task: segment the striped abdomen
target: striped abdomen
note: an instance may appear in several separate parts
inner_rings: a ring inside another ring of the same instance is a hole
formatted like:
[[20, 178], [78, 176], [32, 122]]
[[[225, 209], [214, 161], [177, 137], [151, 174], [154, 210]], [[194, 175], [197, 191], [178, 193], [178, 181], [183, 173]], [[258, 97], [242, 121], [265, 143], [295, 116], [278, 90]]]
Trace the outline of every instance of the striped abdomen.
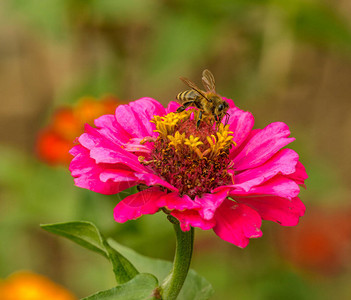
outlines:
[[182, 103], [190, 101], [194, 101], [198, 99], [199, 98], [199, 94], [196, 91], [192, 90], [187, 90], [180, 93], [176, 96], [176, 99], [181, 103]]

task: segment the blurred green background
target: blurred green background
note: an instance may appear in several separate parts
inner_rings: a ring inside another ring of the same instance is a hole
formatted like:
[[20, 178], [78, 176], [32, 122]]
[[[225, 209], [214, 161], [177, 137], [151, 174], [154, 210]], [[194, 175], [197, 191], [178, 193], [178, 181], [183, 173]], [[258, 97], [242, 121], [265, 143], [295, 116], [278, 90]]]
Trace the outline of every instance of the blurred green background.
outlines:
[[39, 224], [83, 219], [95, 222], [104, 234], [146, 255], [173, 260], [174, 238], [171, 226], [161, 213], [124, 224], [114, 223], [112, 211], [118, 200], [116, 196], [104, 196], [76, 188], [66, 167], [51, 167], [35, 158], [34, 147], [38, 131], [50, 121], [50, 116], [60, 106], [73, 104], [83, 96], [98, 97], [110, 93], [125, 101], [147, 96], [155, 98], [166, 105], [184, 86], [178, 78], [183, 75], [199, 83], [202, 70], [208, 68], [215, 74], [218, 93], [234, 100], [239, 107], [254, 113], [257, 129], [275, 121], [286, 122], [297, 139], [290, 147], [298, 151], [310, 177], [301, 196], [308, 209], [297, 228], [284, 228], [274, 223], [264, 221], [262, 238], [254, 240], [243, 250], [221, 240], [211, 232], [197, 232], [192, 267], [211, 282], [216, 290], [212, 299], [351, 299], [351, 208], [350, 204], [351, 162], [351, 2], [347, 0], [220, 0], [216, 1], [154, 0], [3, 0], [0, 9], [0, 279], [17, 270], [28, 269], [48, 276], [82, 297], [114, 285], [113, 271], [105, 260], [61, 238], [48, 234], [39, 228]]

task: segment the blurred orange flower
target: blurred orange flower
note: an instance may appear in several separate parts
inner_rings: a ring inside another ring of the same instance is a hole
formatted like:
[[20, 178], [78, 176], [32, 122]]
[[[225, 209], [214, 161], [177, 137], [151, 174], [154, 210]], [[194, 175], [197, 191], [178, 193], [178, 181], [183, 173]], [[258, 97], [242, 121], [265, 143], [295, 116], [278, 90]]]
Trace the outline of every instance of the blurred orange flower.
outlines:
[[68, 165], [72, 159], [72, 155], [67, 152], [73, 147], [75, 138], [79, 136], [84, 130], [84, 124], [88, 123], [88, 124], [93, 125], [94, 119], [104, 114], [113, 114], [116, 108], [120, 103], [116, 98], [109, 96], [100, 100], [89, 97], [82, 98], [75, 107], [66, 107], [58, 109], [53, 116], [50, 124], [45, 128], [39, 132], [36, 144], [36, 153], [41, 160], [51, 165]]
[[0, 299], [3, 300], [74, 300], [78, 299], [70, 292], [65, 289], [61, 286], [53, 282], [44, 276], [33, 273], [26, 271], [22, 271], [13, 274], [9, 276], [6, 280], [0, 281]]
[[340, 211], [325, 211], [315, 208], [310, 209], [311, 213], [305, 216], [300, 225], [292, 230], [287, 229], [283, 232], [281, 229], [278, 240], [279, 247], [284, 257], [294, 264], [308, 270], [325, 274], [330, 274], [341, 271], [350, 263], [349, 250], [351, 247], [351, 222], [350, 224], [351, 211], [347, 209]]

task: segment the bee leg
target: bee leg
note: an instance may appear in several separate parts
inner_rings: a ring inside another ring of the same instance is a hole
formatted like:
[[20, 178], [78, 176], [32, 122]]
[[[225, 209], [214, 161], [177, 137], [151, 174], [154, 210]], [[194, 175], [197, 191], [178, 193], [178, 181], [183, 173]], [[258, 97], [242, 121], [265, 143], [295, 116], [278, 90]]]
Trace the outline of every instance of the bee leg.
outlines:
[[227, 113], [225, 113], [226, 118], [225, 122], [225, 126], [228, 124], [230, 115]]
[[193, 103], [193, 101], [188, 101], [184, 103], [183, 104], [183, 105], [179, 107], [176, 111], [178, 113], [183, 111]]
[[202, 113], [204, 112], [200, 111], [199, 114], [199, 116], [196, 126], [198, 129], [201, 121], [202, 115]]
[[214, 118], [216, 123], [216, 127], [218, 130], [219, 122], [219, 117], [216, 115], [214, 115]]
[[176, 111], [178, 113], [179, 113], [185, 110], [185, 107], [184, 106], [180, 106]]

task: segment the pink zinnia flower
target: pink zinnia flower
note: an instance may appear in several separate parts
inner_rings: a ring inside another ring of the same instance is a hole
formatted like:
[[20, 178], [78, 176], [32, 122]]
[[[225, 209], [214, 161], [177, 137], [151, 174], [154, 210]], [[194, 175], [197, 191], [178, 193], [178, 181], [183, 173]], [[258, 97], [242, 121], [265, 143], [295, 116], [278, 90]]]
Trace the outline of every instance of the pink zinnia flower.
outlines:
[[281, 149], [295, 139], [289, 138], [290, 132], [287, 125], [281, 122], [272, 123], [263, 129], [252, 129], [254, 122], [252, 114], [236, 107], [232, 100], [225, 99], [229, 104], [227, 125], [214, 126], [212, 116], [203, 117], [198, 129], [196, 125], [199, 111], [195, 108], [176, 113], [179, 103], [171, 102], [166, 109], [154, 99], [144, 98], [125, 105], [120, 105], [116, 110], [115, 115], [103, 115], [95, 121], [96, 129], [87, 125], [84, 133], [78, 139], [80, 144], [71, 149], [73, 157], [70, 167], [76, 185], [102, 194], [116, 194], [131, 186], [140, 185], [144, 190], [127, 197], [116, 205], [114, 212], [115, 221], [122, 223], [146, 214], [153, 214], [161, 209], [179, 220], [182, 231], [188, 231], [191, 226], [207, 230], [212, 229], [221, 238], [240, 247], [246, 247], [250, 238], [260, 237], [262, 233], [260, 229], [262, 220], [270, 220], [285, 226], [295, 226], [306, 209], [298, 196], [300, 190], [299, 185], [303, 185], [307, 175], [297, 153], [290, 149]]

